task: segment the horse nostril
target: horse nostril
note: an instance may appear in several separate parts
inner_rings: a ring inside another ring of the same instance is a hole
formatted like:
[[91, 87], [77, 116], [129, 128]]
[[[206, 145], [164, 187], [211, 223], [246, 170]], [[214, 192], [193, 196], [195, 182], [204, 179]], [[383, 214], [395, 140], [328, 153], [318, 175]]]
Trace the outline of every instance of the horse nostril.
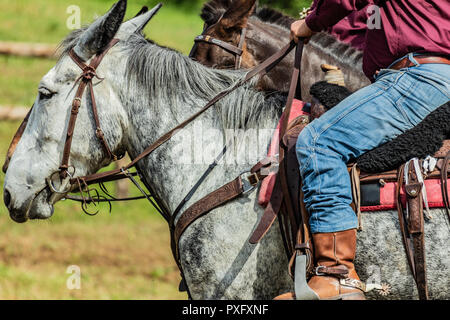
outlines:
[[4, 197], [4, 202], [7, 208], [9, 208], [9, 206], [11, 202], [11, 195], [9, 191], [5, 189], [4, 192], [3, 199]]

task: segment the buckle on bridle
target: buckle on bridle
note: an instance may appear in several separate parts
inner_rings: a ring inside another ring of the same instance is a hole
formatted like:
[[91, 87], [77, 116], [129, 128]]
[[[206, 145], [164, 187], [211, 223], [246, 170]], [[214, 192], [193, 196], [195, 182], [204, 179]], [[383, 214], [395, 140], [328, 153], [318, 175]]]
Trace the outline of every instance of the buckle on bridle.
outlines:
[[83, 68], [83, 72], [82, 76], [84, 80], [85, 79], [89, 81], [96, 77], [97, 77], [96, 70], [91, 66], [87, 65]]

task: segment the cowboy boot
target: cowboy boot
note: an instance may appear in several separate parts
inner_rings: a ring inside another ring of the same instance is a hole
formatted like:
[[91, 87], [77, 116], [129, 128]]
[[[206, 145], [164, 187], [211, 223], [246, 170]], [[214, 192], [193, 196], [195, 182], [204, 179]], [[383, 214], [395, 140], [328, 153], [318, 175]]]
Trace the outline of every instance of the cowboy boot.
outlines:
[[365, 300], [364, 291], [366, 286], [360, 280], [355, 270], [354, 261], [356, 250], [356, 229], [343, 231], [330, 233], [321, 233], [313, 234], [313, 238], [315, 253], [315, 261], [316, 265], [315, 274], [308, 282], [309, 287], [316, 293], [319, 299], [332, 300], [338, 299], [347, 300]]
[[[355, 270], [353, 262], [355, 257], [356, 247], [356, 229], [331, 233], [323, 233], [313, 234], [314, 249], [316, 266], [315, 273], [309, 281], [308, 285], [316, 294], [319, 299], [328, 300], [338, 299], [347, 300], [365, 300], [364, 292], [365, 288], [365, 284], [361, 282]], [[278, 296], [273, 300], [295, 300], [295, 294], [291, 292]]]

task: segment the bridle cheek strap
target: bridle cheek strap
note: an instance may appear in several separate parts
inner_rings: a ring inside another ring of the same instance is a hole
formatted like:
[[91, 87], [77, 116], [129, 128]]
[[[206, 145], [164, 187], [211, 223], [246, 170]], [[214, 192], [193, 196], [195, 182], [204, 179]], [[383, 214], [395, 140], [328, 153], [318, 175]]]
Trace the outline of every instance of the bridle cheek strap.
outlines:
[[86, 87], [89, 87], [89, 92], [91, 100], [91, 106], [96, 128], [96, 135], [102, 145], [103, 149], [111, 160], [115, 161], [118, 158], [112, 153], [110, 148], [107, 143], [101, 128], [93, 87], [92, 80], [96, 78], [103, 80], [96, 75], [96, 70], [106, 54], [111, 48], [120, 41], [117, 39], [113, 39], [101, 54], [95, 56], [87, 66], [72, 48], [69, 52], [69, 55], [74, 62], [78, 65], [83, 72], [74, 84], [80, 82], [75, 97], [72, 102], [72, 108], [66, 135], [62, 161], [59, 169], [61, 178], [66, 178], [68, 174], [70, 151], [76, 122], [83, 95]]

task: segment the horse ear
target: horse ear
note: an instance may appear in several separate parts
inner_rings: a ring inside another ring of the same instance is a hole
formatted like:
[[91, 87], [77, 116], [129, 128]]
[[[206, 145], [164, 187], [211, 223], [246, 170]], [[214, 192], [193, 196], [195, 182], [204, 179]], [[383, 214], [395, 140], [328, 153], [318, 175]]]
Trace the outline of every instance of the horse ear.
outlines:
[[136, 14], [134, 18], [135, 18], [147, 12], [148, 12], [148, 8], [147, 6], [143, 6], [140, 11]]
[[235, 29], [233, 28], [240, 29], [246, 27], [249, 18], [253, 13], [255, 9], [256, 5], [256, 0], [234, 0], [231, 7], [226, 11], [223, 17], [219, 22], [221, 26], [225, 29]]
[[141, 13], [134, 18], [122, 24], [119, 30], [119, 34], [120, 34], [119, 38], [123, 39], [123, 38], [135, 33], [142, 31], [147, 24], [160, 9], [162, 7], [162, 3], [157, 4], [152, 10], [148, 11], [143, 11], [146, 9], [142, 8]]
[[103, 51], [105, 47], [109, 44], [119, 29], [124, 18], [127, 5], [127, 0], [121, 0], [113, 5], [111, 9], [103, 16], [99, 18], [83, 33], [74, 49], [75, 53], [82, 59], [86, 61], [90, 59], [94, 55]]

